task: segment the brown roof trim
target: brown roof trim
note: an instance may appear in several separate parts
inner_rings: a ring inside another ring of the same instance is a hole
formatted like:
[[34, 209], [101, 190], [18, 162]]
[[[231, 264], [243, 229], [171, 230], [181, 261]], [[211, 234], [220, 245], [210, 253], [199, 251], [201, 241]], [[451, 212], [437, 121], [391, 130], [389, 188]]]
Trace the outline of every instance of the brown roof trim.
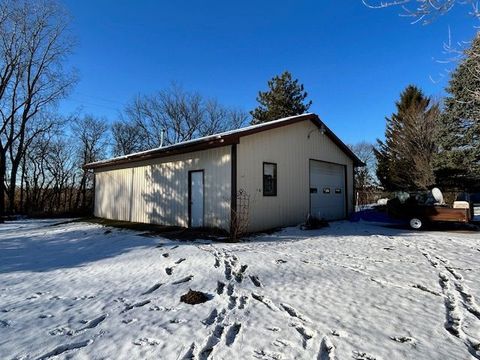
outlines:
[[310, 120], [321, 129], [325, 128], [325, 134], [353, 160], [355, 166], [364, 166], [364, 164], [315, 114], [304, 114], [259, 125], [236, 130], [206, 137], [165, 147], [142, 152], [84, 165], [84, 169], [96, 169], [136, 162], [180, 154], [220, 147], [239, 143], [239, 138], [245, 136], [272, 129], [281, 127], [307, 120]]
[[326, 126], [324, 122], [320, 120], [320, 119], [317, 115], [313, 115], [315, 116], [317, 121], [313, 121], [320, 129], [323, 126], [325, 129], [325, 134], [330, 137], [331, 140], [347, 155], [353, 160], [355, 168], [356, 167], [363, 167], [367, 165], [360, 159], [357, 156], [344, 142], [339, 139], [331, 129]]

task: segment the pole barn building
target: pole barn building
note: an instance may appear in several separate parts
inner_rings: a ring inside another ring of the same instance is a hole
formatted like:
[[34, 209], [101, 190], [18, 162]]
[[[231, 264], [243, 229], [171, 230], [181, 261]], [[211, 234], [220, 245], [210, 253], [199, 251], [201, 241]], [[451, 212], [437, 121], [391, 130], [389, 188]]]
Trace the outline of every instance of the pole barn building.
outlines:
[[347, 146], [314, 114], [304, 114], [201, 138], [177, 144], [85, 165], [85, 169], [93, 169], [95, 174], [95, 197], [94, 216], [110, 219], [186, 227], [213, 227], [229, 230], [231, 218], [237, 214], [237, 200], [239, 192], [248, 198], [248, 231], [259, 231], [304, 222], [308, 214], [320, 219], [332, 220], [343, 219], [354, 210], [354, 167], [364, 165]]

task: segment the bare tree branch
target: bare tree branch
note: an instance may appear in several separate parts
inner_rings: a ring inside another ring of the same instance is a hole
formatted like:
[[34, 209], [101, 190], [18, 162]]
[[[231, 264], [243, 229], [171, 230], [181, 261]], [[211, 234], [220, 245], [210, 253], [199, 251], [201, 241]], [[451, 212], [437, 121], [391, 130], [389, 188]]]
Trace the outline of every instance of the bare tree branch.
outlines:
[[221, 105], [215, 99], [206, 99], [198, 93], [186, 91], [174, 84], [173, 85], [152, 95], [144, 96], [137, 96], [124, 110], [121, 121], [114, 124], [113, 130], [115, 155], [123, 155], [121, 151], [134, 151], [145, 150], [161, 146], [163, 135], [163, 145], [168, 145], [240, 127], [246, 123], [248, 115], [241, 110], [231, 109]]
[[403, 12], [399, 15], [414, 18], [413, 23], [421, 22], [424, 24], [428, 24], [437, 18], [450, 12], [455, 5], [467, 5], [470, 9], [468, 13], [473, 17], [480, 19], [479, 4], [477, 0], [402, 0], [376, 1], [362, 0], [363, 4], [369, 8], [374, 9], [382, 9], [390, 7], [400, 7]]

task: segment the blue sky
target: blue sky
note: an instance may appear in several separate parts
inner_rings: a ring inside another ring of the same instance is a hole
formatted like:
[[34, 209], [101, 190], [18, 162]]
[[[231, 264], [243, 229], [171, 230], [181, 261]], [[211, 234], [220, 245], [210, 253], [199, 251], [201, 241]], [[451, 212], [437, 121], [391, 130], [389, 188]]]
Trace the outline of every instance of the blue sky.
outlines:
[[[73, 17], [72, 30], [79, 43], [69, 61], [79, 72], [80, 80], [70, 97], [61, 103], [61, 111], [67, 114], [78, 111], [104, 117], [111, 121], [116, 119], [120, 110], [138, 93], [146, 94], [167, 87], [173, 80], [184, 87], [218, 99], [223, 104], [246, 110], [255, 108], [257, 91], [266, 89], [266, 82], [274, 75], [289, 69], [304, 85], [313, 103], [311, 111], [317, 113], [345, 142], [350, 143], [382, 137], [385, 125], [384, 117], [392, 112], [400, 91], [410, 83], [418, 84], [429, 95], [440, 97], [447, 82], [439, 76], [453, 65], [439, 64], [436, 60], [443, 60], [442, 45], [448, 38], [449, 25], [455, 40], [470, 40], [474, 34], [473, 21], [467, 14], [467, 8], [461, 7], [430, 25], [410, 25], [410, 19], [398, 16], [400, 9], [372, 10], [362, 5], [361, 0], [287, 1], [277, 0], [203, 1], [63, 0]], [[440, 81], [432, 83], [430, 77]]]

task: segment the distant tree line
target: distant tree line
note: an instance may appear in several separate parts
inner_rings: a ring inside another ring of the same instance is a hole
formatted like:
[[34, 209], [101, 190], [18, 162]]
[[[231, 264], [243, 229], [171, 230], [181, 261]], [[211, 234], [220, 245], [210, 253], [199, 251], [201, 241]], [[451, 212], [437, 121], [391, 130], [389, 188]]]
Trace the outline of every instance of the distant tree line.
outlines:
[[94, 115], [63, 116], [58, 114], [58, 102], [67, 97], [77, 82], [76, 72], [67, 66], [67, 60], [76, 43], [69, 29], [70, 16], [56, 0], [0, 0], [0, 222], [7, 215], [21, 214], [38, 215], [67, 214], [87, 214], [92, 210], [93, 175], [82, 168], [84, 164], [112, 156], [123, 155], [160, 146], [164, 146], [242, 126], [247, 120], [247, 113], [220, 105], [216, 100], [206, 98], [197, 93], [186, 91], [175, 85], [151, 95], [139, 95], [128, 104], [113, 124]]
[[[0, 222], [6, 215], [25, 214], [34, 215], [87, 214], [91, 212], [93, 201], [93, 177], [82, 165], [112, 156], [120, 156], [189, 140], [240, 127], [248, 123], [253, 125], [307, 112], [312, 104], [303, 85], [287, 71], [272, 78], [267, 84], [268, 90], [258, 92], [258, 106], [249, 113], [222, 105], [218, 101], [184, 89], [175, 84], [151, 94], [141, 94], [132, 99], [120, 112], [117, 120], [112, 123], [93, 114], [64, 116], [58, 113], [58, 103], [70, 94], [78, 79], [74, 70], [67, 66], [68, 57], [76, 44], [69, 29], [70, 17], [56, 0], [0, 0]], [[368, 166], [356, 169], [355, 180], [358, 189], [366, 193], [381, 188], [388, 191], [397, 190], [425, 189], [435, 185], [461, 189], [475, 189], [479, 188], [480, 160], [479, 128], [480, 95], [480, 41], [478, 35], [453, 74], [447, 90], [449, 96], [441, 103], [435, 102], [412, 84], [403, 91], [397, 104], [397, 111], [387, 119], [387, 128], [384, 140], [374, 144], [363, 142], [350, 146]]]
[[[221, 105], [216, 99], [203, 97], [200, 93], [187, 91], [175, 84], [151, 94], [135, 96], [120, 112], [118, 120], [111, 123], [94, 115], [60, 116], [57, 109], [59, 101], [67, 97], [77, 81], [76, 73], [65, 65], [76, 43], [69, 30], [69, 15], [56, 0], [0, 0], [0, 221], [7, 215], [23, 214], [34, 215], [87, 214], [91, 212], [93, 201], [93, 175], [82, 168], [84, 164], [97, 161], [112, 156], [119, 156], [168, 145], [241, 127], [249, 122], [249, 113]], [[270, 91], [259, 93], [259, 108], [251, 112], [255, 117], [250, 123], [254, 124], [305, 112], [311, 104], [303, 102], [307, 95], [302, 86], [287, 72], [269, 82]]]

